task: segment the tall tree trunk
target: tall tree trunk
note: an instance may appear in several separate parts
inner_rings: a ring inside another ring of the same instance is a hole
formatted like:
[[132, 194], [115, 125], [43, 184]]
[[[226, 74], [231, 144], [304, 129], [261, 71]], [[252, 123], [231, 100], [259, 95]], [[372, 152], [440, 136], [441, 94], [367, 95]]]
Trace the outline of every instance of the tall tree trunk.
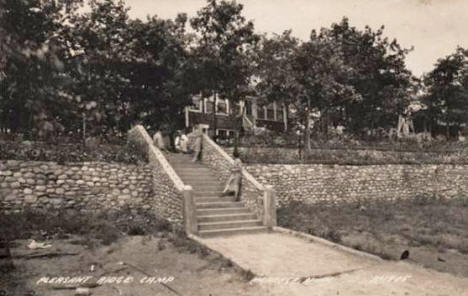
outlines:
[[449, 140], [450, 136], [450, 128], [449, 123], [448, 116], [446, 116], [446, 139]]
[[325, 109], [323, 112], [324, 123], [323, 127], [324, 131], [325, 139], [328, 140], [328, 130], [329, 120], [329, 116], [328, 109]]
[[86, 117], [84, 113], [82, 115], [82, 141], [83, 147], [86, 143]]
[[305, 127], [304, 138], [305, 136], [304, 143], [304, 149], [306, 156], [310, 155], [311, 151], [310, 132], [310, 99], [308, 99], [308, 105], [305, 114]]
[[217, 100], [217, 94], [218, 93], [214, 92], [213, 97], [214, 98], [213, 103], [213, 139], [216, 143], [217, 134], [216, 136], [217, 124], [216, 110]]
[[306, 116], [305, 120], [305, 124], [304, 141], [304, 151], [306, 156], [310, 155], [311, 151], [310, 132], [310, 126], [309, 128], [310, 123], [309, 112], [307, 111], [305, 116]]

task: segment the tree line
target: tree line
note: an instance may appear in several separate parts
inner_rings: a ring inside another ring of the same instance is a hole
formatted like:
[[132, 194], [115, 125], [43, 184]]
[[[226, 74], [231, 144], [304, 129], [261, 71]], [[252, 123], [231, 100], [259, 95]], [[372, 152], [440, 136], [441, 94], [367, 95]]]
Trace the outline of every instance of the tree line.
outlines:
[[394, 127], [400, 115], [414, 99], [421, 99], [428, 107], [419, 114], [426, 129], [441, 125], [461, 127], [468, 118], [468, 51], [459, 47], [454, 54], [438, 61], [433, 70], [423, 77], [415, 77], [406, 67], [405, 58], [412, 49], [403, 48], [399, 43], [384, 36], [384, 26], [375, 30], [369, 27], [359, 30], [345, 18], [330, 27], [312, 31], [308, 40], [298, 40], [291, 31], [270, 35], [257, 32], [252, 21], [248, 21], [242, 14], [243, 6], [235, 1], [210, 0], [191, 18], [182, 13], [173, 19], [163, 19], [154, 14], [143, 20], [130, 18], [125, 2], [112, 0], [33, 0], [0, 0], [0, 128], [34, 137], [45, 137], [72, 132], [80, 136], [124, 133], [135, 123], [173, 130], [183, 126], [183, 108], [192, 104], [192, 96], [199, 94], [238, 101], [254, 95], [263, 103], [278, 101], [289, 105], [297, 126], [304, 126], [305, 141], [310, 140], [310, 114], [317, 114], [319, 119], [314, 128], [324, 135], [331, 123], [343, 125], [348, 133], [359, 134], [366, 130]]

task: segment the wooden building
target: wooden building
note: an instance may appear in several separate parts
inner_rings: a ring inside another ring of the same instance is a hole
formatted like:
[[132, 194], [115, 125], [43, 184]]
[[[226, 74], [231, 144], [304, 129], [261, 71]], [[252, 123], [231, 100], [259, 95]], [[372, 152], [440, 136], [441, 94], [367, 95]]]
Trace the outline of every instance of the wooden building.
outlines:
[[257, 99], [253, 97], [237, 102], [232, 102], [227, 99], [216, 99], [216, 104], [213, 97], [205, 98], [198, 96], [193, 98], [193, 106], [185, 108], [185, 124], [187, 128], [191, 129], [198, 124], [202, 127], [204, 131], [212, 131], [214, 126], [216, 126], [216, 136], [220, 138], [232, 138], [241, 128], [248, 130], [257, 127], [264, 127], [271, 130], [278, 131], [286, 131], [288, 128], [288, 108], [283, 104], [275, 102], [268, 105], [262, 105], [258, 104]]

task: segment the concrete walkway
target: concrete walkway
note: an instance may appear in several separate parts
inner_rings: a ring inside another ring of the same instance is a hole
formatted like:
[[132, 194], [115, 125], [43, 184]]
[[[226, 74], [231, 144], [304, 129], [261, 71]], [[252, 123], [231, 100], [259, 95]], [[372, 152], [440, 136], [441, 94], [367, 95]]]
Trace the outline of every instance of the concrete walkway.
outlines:
[[318, 242], [313, 242], [285, 233], [272, 232], [264, 233], [197, 239], [206, 246], [222, 254], [246, 270], [251, 270], [256, 276], [251, 283], [259, 284], [271, 295], [468, 295], [468, 279], [423, 268], [410, 263], [380, 260], [371, 256], [362, 256]]

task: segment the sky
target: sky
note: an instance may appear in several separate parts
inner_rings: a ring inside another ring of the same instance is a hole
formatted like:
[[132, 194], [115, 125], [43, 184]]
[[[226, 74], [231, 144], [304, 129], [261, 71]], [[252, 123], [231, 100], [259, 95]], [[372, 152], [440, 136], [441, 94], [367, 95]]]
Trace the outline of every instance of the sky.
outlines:
[[[274, 33], [279, 34], [288, 29], [292, 29], [294, 35], [304, 40], [308, 39], [312, 29], [318, 30], [322, 27], [329, 27], [333, 23], [339, 22], [343, 16], [347, 16], [352, 26], [362, 29], [367, 25], [376, 30], [383, 24], [385, 27], [384, 34], [391, 39], [396, 38], [403, 47], [408, 48], [414, 46], [414, 50], [408, 56], [406, 62], [409, 69], [417, 76], [428, 72], [432, 69], [438, 58], [444, 57], [454, 52], [457, 46], [468, 48], [468, 0], [236, 0], [244, 5], [244, 16], [249, 20], [253, 20], [257, 32]], [[180, 12], [184, 12], [191, 16], [195, 15], [197, 10], [206, 5], [206, 0], [124, 0], [131, 9], [129, 13], [131, 17], [145, 19], [147, 15], [157, 15], [162, 18], [173, 18]]]

